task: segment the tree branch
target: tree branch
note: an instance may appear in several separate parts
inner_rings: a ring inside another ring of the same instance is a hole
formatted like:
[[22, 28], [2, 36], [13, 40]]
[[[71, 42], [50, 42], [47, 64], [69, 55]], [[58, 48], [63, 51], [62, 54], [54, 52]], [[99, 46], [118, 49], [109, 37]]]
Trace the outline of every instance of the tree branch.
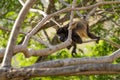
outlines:
[[114, 42], [107, 39], [100, 39], [110, 43], [111, 45], [116, 47], [119, 48], [120, 48], [120, 45]]
[[118, 49], [118, 50], [111, 54], [112, 55], [99, 57], [94, 57], [88, 58], [90, 57], [80, 58], [71, 58], [59, 60], [49, 61], [38, 63], [35, 64], [31, 66], [27, 66], [30, 67], [33, 68], [31, 67], [35, 68], [33, 67], [40, 68], [45, 68], [58, 67], [67, 66], [81, 64], [85, 64], [92, 63], [90, 64], [97, 63], [111, 63], [115, 60], [120, 57], [120, 49]]
[[27, 14], [30, 7], [34, 4], [35, 0], [29, 0], [31, 1], [27, 0], [25, 5], [21, 10], [16, 20], [11, 33], [10, 36], [7, 47], [6, 49], [4, 58], [2, 64], [3, 67], [10, 67], [11, 65], [11, 60], [13, 55], [15, 44], [17, 37], [17, 36], [19, 32], [20, 27], [22, 23], [23, 22], [25, 17], [26, 17], [26, 13]]
[[[108, 64], [104, 63], [106, 64], [102, 63], [104, 64], [86, 64], [71, 66], [64, 67], [54, 68], [29, 68], [25, 69], [27, 68], [14, 69], [16, 68], [7, 70], [6, 75], [7, 73], [7, 78], [10, 79], [18, 78], [27, 77], [25, 78], [29, 77], [27, 78], [34, 77], [53, 76], [69, 76], [82, 75], [86, 75], [101, 74], [119, 74], [120, 72], [120, 64]], [[5, 78], [5, 74], [1, 73], [5, 70], [1, 69], [0, 70], [0, 74], [2, 74]]]

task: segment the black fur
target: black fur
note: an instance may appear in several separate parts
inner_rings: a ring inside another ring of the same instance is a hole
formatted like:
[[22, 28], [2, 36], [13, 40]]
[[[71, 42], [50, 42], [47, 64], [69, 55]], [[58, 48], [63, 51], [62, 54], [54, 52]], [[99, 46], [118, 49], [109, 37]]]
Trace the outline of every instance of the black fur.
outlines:
[[[57, 35], [58, 35], [60, 40], [63, 42], [67, 40], [68, 36], [68, 26], [64, 26], [66, 27], [59, 28], [57, 31]], [[81, 44], [82, 42], [81, 36], [80, 38], [79, 36], [75, 31], [73, 28], [72, 33], [72, 40], [73, 42]]]
[[[81, 44], [82, 42], [82, 36], [79, 36], [76, 32], [77, 29], [81, 29], [82, 27], [86, 27], [87, 36], [91, 38], [92, 39], [97, 39], [96, 43], [97, 42], [98, 44], [100, 37], [97, 37], [89, 31], [89, 28], [87, 23], [86, 25], [88, 26], [84, 26], [83, 23], [77, 23], [77, 26], [76, 24], [75, 28], [72, 29], [72, 44], [66, 48], [70, 49], [73, 45], [72, 56], [75, 56], [76, 54], [76, 43]], [[57, 34], [61, 42], [62, 41], [63, 42], [67, 40], [68, 36], [68, 30], [69, 24], [65, 25], [64, 27], [60, 28], [57, 30]]]

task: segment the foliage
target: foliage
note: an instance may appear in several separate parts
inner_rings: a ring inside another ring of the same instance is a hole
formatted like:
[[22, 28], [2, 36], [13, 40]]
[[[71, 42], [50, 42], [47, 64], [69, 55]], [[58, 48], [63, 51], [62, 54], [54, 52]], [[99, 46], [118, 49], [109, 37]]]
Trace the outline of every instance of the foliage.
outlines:
[[[120, 22], [120, 18], [119, 11], [120, 13], [118, 6], [120, 6], [120, 5], [105, 5], [101, 7], [100, 6], [101, 10], [106, 11], [102, 14], [98, 15], [103, 17], [102, 19], [106, 16], [110, 18], [105, 21], [102, 22], [102, 20], [91, 27], [91, 31], [103, 38], [107, 38], [112, 41], [118, 43], [116, 44], [120, 44]], [[18, 0], [1, 0], [0, 5], [0, 11], [1, 9], [0, 16], [0, 26], [2, 26], [5, 28], [11, 29], [18, 14], [22, 6], [20, 4]], [[99, 44], [94, 43], [84, 44], [78, 44], [83, 46], [80, 47], [81, 50], [82, 48], [84, 53], [80, 52], [79, 49], [77, 49], [78, 53], [78, 55], [74, 57], [91, 57], [96, 56], [94, 57], [103, 56], [109, 55], [114, 51], [118, 49], [106, 41], [100, 40]], [[67, 80], [106, 80], [116, 80], [120, 79], [120, 75], [90, 75], [86, 76], [53, 76], [37, 78], [33, 78], [30, 80], [62, 80], [60, 79]], [[27, 16], [27, 18], [25, 19], [23, 24], [21, 30], [25, 32], [29, 32], [30, 30], [34, 28], [34, 26], [36, 23], [37, 22], [43, 18], [43, 16], [38, 14], [39, 13], [30, 12]], [[23, 54], [21, 53], [19, 53], [13, 57], [13, 61], [12, 62], [13, 66], [18, 67], [27, 66], [31, 65], [35, 63], [38, 57], [38, 56], [35, 57], [25, 58]], [[51, 60], [68, 58], [72, 58], [71, 53], [69, 50], [65, 49], [63, 49], [51, 55], [48, 55], [46, 60]], [[9, 32], [3, 31], [5, 30], [0, 30], [0, 39], [1, 43], [0, 44], [0, 48], [5, 48], [9, 37]], [[45, 46], [39, 43], [32, 39], [31, 39], [29, 43], [29, 48], [32, 48], [37, 50], [42, 49], [43, 49], [47, 46]], [[65, 5], [59, 4], [61, 3], [57, 1], [59, 0], [55, 0], [55, 9], [57, 9], [51, 12], [51, 13], [66, 7]], [[42, 1], [37, 1], [35, 5], [34, 4], [34, 8], [37, 8], [41, 10], [46, 10], [44, 6], [41, 2]], [[41, 30], [38, 34], [34, 35], [36, 36], [39, 38], [44, 38], [44, 37]], [[21, 41], [24, 35], [22, 34], [21, 33], [18, 37], [17, 44]], [[85, 0], [77, 0], [78, 3], [80, 3], [80, 5], [85, 6], [85, 4], [83, 4], [80, 2]], [[71, 4], [72, 2], [72, 0], [65, 0], [67, 4], [68, 3]], [[51, 40], [55, 33], [55, 32], [54, 33], [50, 33], [50, 38]], [[89, 12], [90, 11], [80, 11], [80, 12], [85, 14]], [[120, 62], [120, 58], [115, 61], [115, 63]], [[89, 2], [86, 4], [92, 4], [90, 0], [86, 0]], [[66, 14], [64, 13], [65, 14], [60, 14], [59, 18]], [[104, 26], [106, 21], [106, 24], [110, 24], [109, 23], [112, 25]], [[83, 50], [86, 49], [87, 49], [87, 51]], [[95, 16], [95, 15], [96, 14], [92, 15]], [[55, 19], [57, 18], [55, 17], [54, 17]], [[38, 37], [40, 36], [42, 36], [42, 37]], [[113, 14], [112, 12], [113, 10]], [[49, 31], [47, 32], [49, 33]], [[85, 45], [87, 46], [84, 46]]]

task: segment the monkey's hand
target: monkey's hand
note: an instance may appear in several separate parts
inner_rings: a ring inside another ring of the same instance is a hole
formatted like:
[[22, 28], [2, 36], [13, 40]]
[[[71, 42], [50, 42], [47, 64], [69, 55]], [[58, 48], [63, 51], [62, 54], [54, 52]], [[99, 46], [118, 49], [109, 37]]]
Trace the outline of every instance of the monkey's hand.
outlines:
[[72, 50], [72, 53], [71, 53], [74, 58], [77, 54], [76, 50]]
[[73, 48], [72, 53], [71, 53], [74, 58], [77, 54], [76, 49], [76, 44], [74, 44]]
[[97, 37], [96, 43], [99, 43], [100, 37]]

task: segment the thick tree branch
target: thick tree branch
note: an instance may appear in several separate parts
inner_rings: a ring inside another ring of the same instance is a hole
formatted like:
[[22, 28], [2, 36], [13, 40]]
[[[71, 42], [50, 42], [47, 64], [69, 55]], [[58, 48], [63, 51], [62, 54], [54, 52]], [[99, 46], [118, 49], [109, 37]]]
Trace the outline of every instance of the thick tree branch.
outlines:
[[19, 32], [20, 27], [21, 25], [24, 20], [24, 18], [25, 18], [27, 13], [28, 13], [29, 8], [34, 4], [35, 0], [29, 0], [31, 1], [27, 0], [25, 5], [21, 10], [19, 14], [17, 19], [16, 20], [11, 33], [10, 36], [7, 47], [6, 49], [4, 58], [2, 64], [3, 67], [10, 67], [11, 65], [11, 60], [13, 55], [15, 44], [17, 37], [17, 36]]
[[32, 66], [28, 66], [30, 67], [34, 67], [41, 68], [41, 67], [43, 68], [56, 67], [67, 66], [80, 64], [84, 64], [93, 63], [91, 64], [96, 63], [111, 63], [115, 60], [120, 57], [120, 49], [118, 49], [118, 50], [111, 54], [112, 55], [99, 57], [94, 57], [88, 58], [90, 57], [80, 58], [69, 58], [71, 59], [67, 58], [69, 59], [56, 60], [52, 61], [48, 61], [40, 63], [37, 63]]
[[[85, 75], [100, 74], [119, 74], [120, 72], [120, 64], [110, 64], [104, 63], [106, 64], [102, 63], [104, 64], [86, 64], [71, 66], [64, 67], [54, 68], [29, 68], [25, 69], [27, 68], [13, 69], [7, 69], [7, 72], [5, 72], [7, 75], [7, 79], [11, 79], [18, 78], [27, 77], [25, 78], [29, 77], [27, 78], [33, 77], [48, 76], [68, 76], [75, 75], [73, 76], [78, 75]], [[6, 70], [2, 69], [0, 69], [0, 74], [2, 74], [4, 78], [5, 76], [6, 78], [6, 75], [2, 73]]]

